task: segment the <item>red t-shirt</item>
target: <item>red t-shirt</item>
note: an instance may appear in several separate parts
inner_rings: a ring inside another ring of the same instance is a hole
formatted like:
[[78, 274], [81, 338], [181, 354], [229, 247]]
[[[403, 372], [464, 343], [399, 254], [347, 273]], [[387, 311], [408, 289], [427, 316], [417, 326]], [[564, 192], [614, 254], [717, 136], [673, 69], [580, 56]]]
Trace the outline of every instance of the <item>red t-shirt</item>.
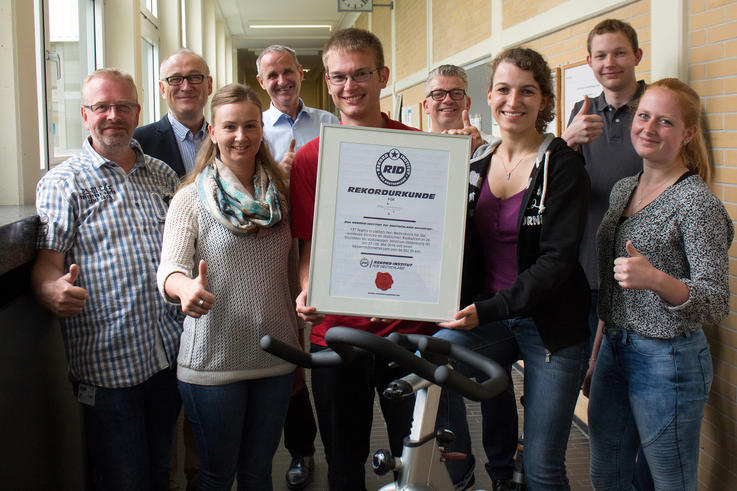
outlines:
[[[296, 238], [306, 240], [312, 240], [313, 219], [315, 201], [317, 170], [319, 151], [319, 137], [303, 145], [295, 155], [290, 174], [290, 198], [292, 235]], [[324, 338], [327, 330], [334, 326], [344, 326], [370, 332], [381, 336], [385, 336], [393, 332], [432, 334], [439, 328], [433, 323], [417, 321], [397, 320], [387, 324], [381, 322], [371, 323], [369, 318], [352, 316], [328, 315], [321, 323], [312, 327], [310, 341], [319, 345], [326, 346]], [[400, 129], [414, 131], [418, 130], [388, 118], [387, 114], [381, 113], [388, 129]]]

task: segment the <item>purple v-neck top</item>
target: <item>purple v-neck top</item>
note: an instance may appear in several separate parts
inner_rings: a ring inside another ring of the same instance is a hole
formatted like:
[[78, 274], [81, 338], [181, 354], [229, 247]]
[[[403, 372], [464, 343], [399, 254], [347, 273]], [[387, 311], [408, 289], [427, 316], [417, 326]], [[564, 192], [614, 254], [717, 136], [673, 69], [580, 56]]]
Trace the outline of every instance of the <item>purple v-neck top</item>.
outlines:
[[491, 294], [509, 287], [514, 282], [518, 275], [517, 266], [517, 246], [518, 238], [517, 221], [524, 194], [524, 190], [506, 199], [499, 199], [491, 191], [486, 177], [481, 184], [481, 191], [475, 208], [474, 221], [485, 252], [485, 282]]

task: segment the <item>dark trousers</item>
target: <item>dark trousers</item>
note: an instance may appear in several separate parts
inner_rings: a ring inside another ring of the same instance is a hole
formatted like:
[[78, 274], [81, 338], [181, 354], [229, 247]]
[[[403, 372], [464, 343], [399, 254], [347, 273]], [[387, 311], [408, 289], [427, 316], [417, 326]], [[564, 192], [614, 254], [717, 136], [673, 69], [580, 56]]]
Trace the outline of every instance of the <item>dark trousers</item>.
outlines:
[[[406, 375], [407, 371], [397, 366], [389, 367], [387, 361], [371, 355], [365, 355], [348, 364], [336, 367], [312, 369], [312, 385], [319, 428], [328, 464], [328, 478], [331, 491], [347, 490], [354, 491], [365, 489], [365, 463], [368, 458], [375, 392], [381, 394], [390, 381]], [[410, 433], [414, 401], [414, 397], [391, 401], [380, 396], [380, 405], [387, 428], [392, 453], [397, 456], [401, 455], [403, 438]], [[311, 352], [323, 350], [322, 346], [311, 344]]]
[[[181, 405], [181, 400], [177, 389], [175, 370], [167, 369], [156, 374], [141, 384], [124, 388], [95, 388], [94, 406], [83, 404], [83, 420], [91, 489], [104, 491], [151, 490], [167, 490], [173, 430]], [[74, 381], [74, 393], [78, 393], [79, 383]]]
[[313, 456], [315, 451], [314, 442], [316, 436], [317, 430], [308, 388], [306, 385], [301, 390], [292, 395], [290, 401], [284, 428], [284, 445], [288, 450], [293, 458]]

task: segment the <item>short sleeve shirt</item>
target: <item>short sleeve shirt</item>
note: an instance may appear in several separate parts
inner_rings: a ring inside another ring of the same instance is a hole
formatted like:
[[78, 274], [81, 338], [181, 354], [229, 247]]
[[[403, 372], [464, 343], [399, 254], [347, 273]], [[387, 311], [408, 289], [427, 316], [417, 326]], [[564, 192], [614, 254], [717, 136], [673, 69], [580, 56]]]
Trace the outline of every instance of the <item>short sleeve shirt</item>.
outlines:
[[174, 362], [181, 328], [178, 309], [165, 303], [157, 291], [156, 278], [164, 223], [169, 202], [177, 186], [177, 174], [163, 162], [144, 154], [135, 139], [130, 143], [137, 156], [133, 169], [127, 175], [121, 167], [98, 154], [87, 139], [80, 153], [48, 172], [37, 185], [37, 209], [41, 224], [36, 245], [38, 249], [49, 249], [65, 255], [65, 271], [74, 263], [80, 268], [75, 285], [87, 289], [89, 296], [81, 314], [60, 320], [71, 373], [76, 380], [104, 387], [127, 387], [139, 384]]

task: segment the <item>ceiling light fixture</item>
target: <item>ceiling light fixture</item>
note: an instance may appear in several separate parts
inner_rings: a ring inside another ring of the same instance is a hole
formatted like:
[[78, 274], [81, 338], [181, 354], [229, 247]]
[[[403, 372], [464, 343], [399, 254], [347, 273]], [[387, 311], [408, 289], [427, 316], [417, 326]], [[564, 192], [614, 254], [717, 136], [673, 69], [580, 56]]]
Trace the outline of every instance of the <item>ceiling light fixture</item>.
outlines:
[[329, 24], [294, 24], [290, 25], [284, 24], [258, 24], [256, 25], [249, 25], [249, 28], [256, 29], [327, 29], [332, 31], [333, 26]]

